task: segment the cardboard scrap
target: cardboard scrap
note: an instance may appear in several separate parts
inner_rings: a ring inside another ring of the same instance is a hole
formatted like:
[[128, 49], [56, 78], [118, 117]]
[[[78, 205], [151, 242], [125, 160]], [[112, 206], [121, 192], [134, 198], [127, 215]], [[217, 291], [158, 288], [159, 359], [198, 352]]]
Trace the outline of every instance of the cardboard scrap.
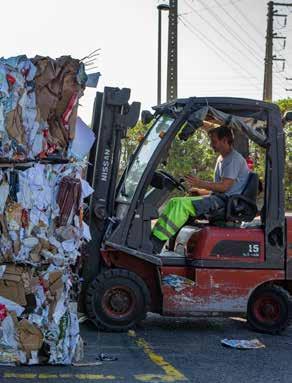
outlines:
[[62, 291], [63, 287], [64, 289], [64, 284], [62, 280], [62, 275], [63, 275], [61, 271], [54, 271], [49, 273], [49, 289], [52, 295], [55, 295], [57, 292]]
[[31, 323], [27, 320], [26, 319], [22, 319], [19, 323], [18, 325], [18, 329], [19, 341], [21, 345], [23, 351], [27, 352], [35, 351], [39, 350], [42, 346], [43, 342], [43, 335], [40, 329], [35, 325]]
[[26, 301], [24, 284], [22, 279], [24, 272], [24, 268], [13, 264], [7, 264], [5, 271], [0, 281], [0, 296], [8, 299], [22, 306], [25, 306], [27, 302]]

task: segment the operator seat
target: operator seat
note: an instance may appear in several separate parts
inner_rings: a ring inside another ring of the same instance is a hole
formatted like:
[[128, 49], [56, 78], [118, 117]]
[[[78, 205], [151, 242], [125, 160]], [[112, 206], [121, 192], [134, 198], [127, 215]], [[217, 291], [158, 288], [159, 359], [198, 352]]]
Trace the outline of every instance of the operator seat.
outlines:
[[250, 172], [245, 186], [241, 194], [236, 194], [231, 196], [227, 198], [226, 204], [208, 217], [211, 225], [215, 225], [222, 224], [222, 221], [227, 222], [231, 222], [240, 223], [244, 221], [248, 222], [252, 221], [255, 217], [258, 211], [256, 201], [258, 192], [259, 184], [259, 178], [257, 174], [253, 172]]

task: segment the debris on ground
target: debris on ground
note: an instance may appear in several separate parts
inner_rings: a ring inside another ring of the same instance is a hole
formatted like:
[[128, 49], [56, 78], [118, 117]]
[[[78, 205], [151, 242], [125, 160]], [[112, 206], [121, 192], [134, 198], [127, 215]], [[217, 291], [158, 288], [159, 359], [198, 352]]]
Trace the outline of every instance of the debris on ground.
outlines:
[[136, 337], [136, 332], [133, 330], [128, 330], [128, 336], [135, 337]]
[[86, 314], [82, 313], [79, 312], [78, 315], [78, 320], [79, 324], [81, 324], [87, 321], [88, 320], [88, 316]]
[[97, 356], [97, 360], [102, 361], [117, 361], [118, 359], [118, 358], [109, 354], [104, 353], [100, 353], [98, 357]]
[[261, 342], [257, 339], [247, 340], [228, 339], [224, 339], [220, 341], [223, 346], [233, 348], [246, 350], [249, 349], [254, 349], [265, 348], [266, 346]]

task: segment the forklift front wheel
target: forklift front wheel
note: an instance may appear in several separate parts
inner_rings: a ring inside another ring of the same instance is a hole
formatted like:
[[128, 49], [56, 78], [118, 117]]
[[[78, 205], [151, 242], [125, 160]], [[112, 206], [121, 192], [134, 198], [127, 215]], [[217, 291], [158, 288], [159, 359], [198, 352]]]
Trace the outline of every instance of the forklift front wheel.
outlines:
[[273, 334], [282, 332], [289, 325], [289, 303], [290, 297], [287, 291], [281, 287], [276, 285], [267, 285], [259, 288], [252, 294], [248, 302], [247, 315], [248, 322], [252, 329], [261, 332]]
[[121, 269], [112, 269], [106, 271], [101, 274], [91, 283], [86, 292], [86, 307], [89, 317], [94, 324], [100, 329], [111, 331], [125, 331], [131, 328], [140, 321], [145, 318], [150, 301], [150, 296], [148, 288], [142, 279], [134, 273]]

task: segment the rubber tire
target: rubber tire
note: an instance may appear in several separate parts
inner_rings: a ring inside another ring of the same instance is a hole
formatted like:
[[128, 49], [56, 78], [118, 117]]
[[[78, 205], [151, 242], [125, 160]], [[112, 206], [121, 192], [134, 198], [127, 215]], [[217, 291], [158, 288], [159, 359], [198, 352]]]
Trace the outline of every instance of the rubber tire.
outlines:
[[[267, 285], [261, 287], [254, 291], [250, 298], [248, 302], [247, 313], [247, 317], [248, 323], [253, 330], [263, 333], [274, 334], [278, 334], [285, 330], [289, 324], [290, 320], [290, 312], [289, 307], [291, 307], [291, 299], [289, 293], [283, 288], [277, 285]], [[259, 321], [254, 312], [254, 306], [258, 300], [265, 296], [265, 295], [273, 298], [278, 304], [280, 309], [279, 318], [278, 320], [271, 323], [266, 323]]]
[[[139, 276], [132, 272], [122, 269], [110, 269], [100, 274], [88, 287], [86, 293], [86, 309], [89, 318], [99, 330], [118, 332], [126, 331], [134, 326], [146, 317], [147, 311], [150, 304], [150, 293], [145, 283]], [[115, 286], [124, 286], [135, 296], [134, 307], [131, 313], [119, 319], [111, 317], [103, 308], [101, 303], [104, 295], [107, 291]]]

